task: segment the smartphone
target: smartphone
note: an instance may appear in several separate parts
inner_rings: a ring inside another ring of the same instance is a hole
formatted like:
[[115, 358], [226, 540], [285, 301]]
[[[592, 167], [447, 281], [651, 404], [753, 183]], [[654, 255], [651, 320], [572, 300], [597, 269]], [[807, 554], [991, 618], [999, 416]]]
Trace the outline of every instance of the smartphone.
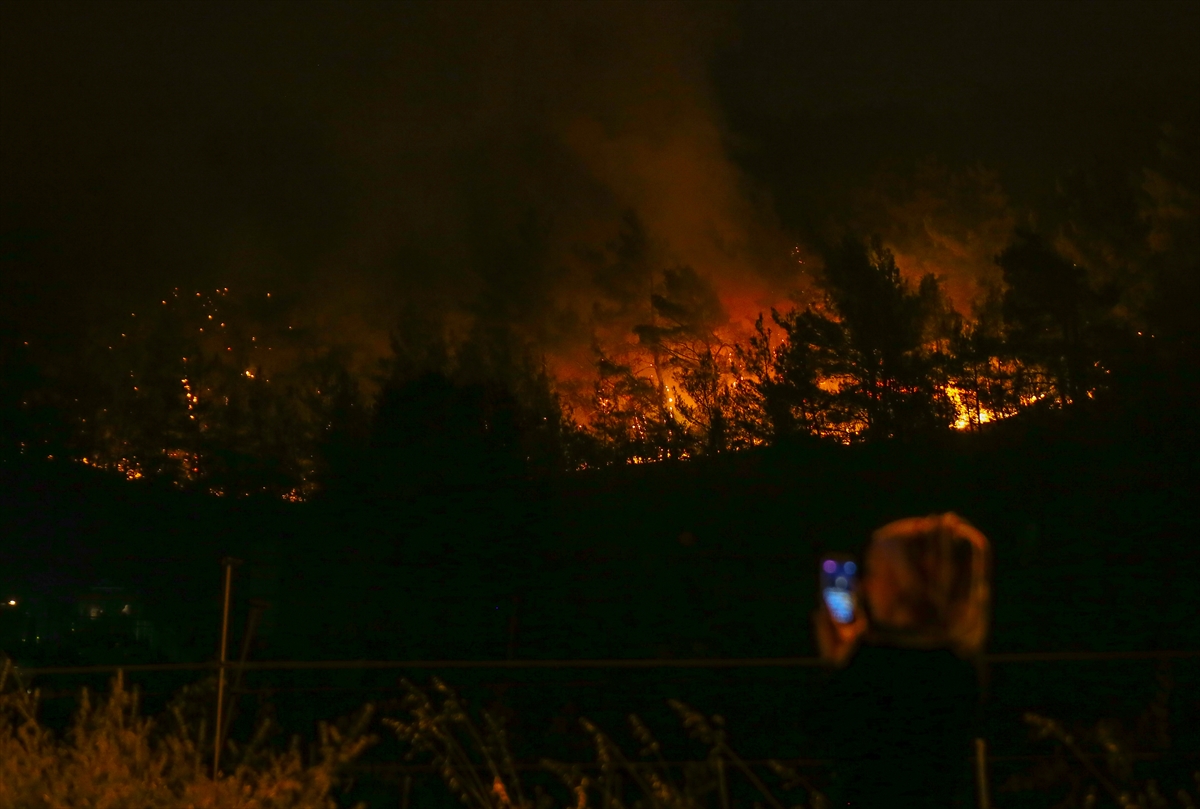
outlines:
[[819, 574], [820, 590], [825, 604], [830, 614], [837, 623], [848, 624], [855, 622], [857, 609], [858, 563], [851, 557], [838, 554], [827, 554], [821, 558]]

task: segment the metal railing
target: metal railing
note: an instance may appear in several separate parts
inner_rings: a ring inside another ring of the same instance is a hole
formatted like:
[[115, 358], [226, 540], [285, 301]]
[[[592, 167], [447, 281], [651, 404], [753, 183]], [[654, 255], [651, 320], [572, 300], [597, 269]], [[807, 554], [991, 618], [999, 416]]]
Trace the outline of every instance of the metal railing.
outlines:
[[[291, 670], [369, 670], [392, 669], [436, 670], [442, 669], [691, 669], [776, 668], [819, 668], [828, 665], [818, 657], [773, 657], [769, 658], [643, 658], [474, 660], [470, 659], [406, 660], [246, 661], [207, 661], [184, 663], [113, 664], [78, 666], [15, 667], [24, 676], [118, 672], [214, 671], [240, 669], [244, 671]], [[1089, 652], [1085, 651], [996, 653], [982, 656], [983, 663], [1003, 665], [1048, 662], [1098, 662], [1127, 660], [1200, 659], [1200, 650], [1151, 650], [1139, 651]]]

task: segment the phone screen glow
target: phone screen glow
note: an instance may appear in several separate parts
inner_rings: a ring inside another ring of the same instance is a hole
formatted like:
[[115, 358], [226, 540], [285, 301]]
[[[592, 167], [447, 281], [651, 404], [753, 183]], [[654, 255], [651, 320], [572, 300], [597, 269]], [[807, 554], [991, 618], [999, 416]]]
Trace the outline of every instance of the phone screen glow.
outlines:
[[839, 623], [848, 624], [855, 620], [854, 592], [857, 582], [857, 565], [852, 561], [847, 560], [825, 559], [821, 567], [821, 588], [823, 598], [832, 618]]
[[854, 611], [852, 595], [846, 590], [834, 588], [825, 588], [824, 593], [825, 602], [832, 616], [840, 623], [851, 623], [854, 619]]

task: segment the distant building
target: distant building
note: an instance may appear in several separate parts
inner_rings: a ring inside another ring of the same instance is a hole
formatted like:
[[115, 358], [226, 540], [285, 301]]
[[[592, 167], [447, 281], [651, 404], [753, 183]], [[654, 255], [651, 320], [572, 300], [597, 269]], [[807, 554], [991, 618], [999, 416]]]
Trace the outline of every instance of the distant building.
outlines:
[[153, 625], [144, 618], [141, 599], [138, 594], [123, 587], [105, 581], [91, 587], [77, 598], [75, 629], [78, 633], [98, 639], [103, 638], [119, 644], [130, 643], [154, 645], [155, 637]]

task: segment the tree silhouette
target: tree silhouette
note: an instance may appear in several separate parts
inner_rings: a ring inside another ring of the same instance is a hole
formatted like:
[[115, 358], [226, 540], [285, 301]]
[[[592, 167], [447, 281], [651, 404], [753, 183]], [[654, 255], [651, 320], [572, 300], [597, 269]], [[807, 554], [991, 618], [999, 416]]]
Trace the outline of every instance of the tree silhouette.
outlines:
[[245, 301], [222, 290], [207, 294], [174, 292], [116, 324], [94, 332], [76, 357], [53, 381], [57, 399], [69, 404], [64, 416], [73, 429], [70, 456], [96, 466], [120, 470], [128, 476], [154, 477], [224, 495], [268, 494], [296, 499], [312, 491], [324, 461], [319, 449], [323, 434], [334, 427], [334, 409], [344, 406], [334, 390], [348, 381], [347, 359], [334, 350], [313, 345], [311, 337], [280, 323], [279, 313], [253, 313]]
[[1028, 229], [1017, 232], [1014, 242], [997, 257], [996, 262], [1002, 269], [1006, 287], [1003, 298], [1003, 313], [1007, 328], [1007, 339], [1010, 349], [1029, 364], [1046, 368], [1054, 380], [1055, 391], [1061, 404], [1068, 404], [1086, 393], [1096, 377], [1087, 342], [1092, 324], [1089, 318], [1094, 298], [1089, 289], [1085, 270], [1062, 257], [1042, 236]]
[[526, 473], [550, 474], [576, 468], [579, 462], [581, 431], [559, 393], [544, 360], [510, 325], [478, 321], [468, 338], [458, 349], [451, 362], [448, 352], [442, 352], [446, 358], [442, 367], [450, 369], [450, 376], [461, 384], [481, 385], [490, 390], [502, 390], [513, 408], [512, 415], [516, 430], [522, 467]]
[[[731, 384], [737, 373], [733, 363], [733, 349], [717, 337], [716, 330], [729, 319], [714, 288], [691, 268], [684, 266], [664, 272], [662, 292], [651, 294], [651, 323], [634, 326], [634, 332], [651, 356], [665, 418], [673, 418], [676, 413], [697, 433], [698, 449], [708, 454], [716, 454], [730, 448], [729, 411], [732, 403]], [[677, 388], [673, 396], [669, 389], [673, 381]], [[678, 396], [679, 388], [686, 396]]]
[[602, 464], [657, 461], [687, 456], [692, 444], [691, 438], [673, 415], [671, 397], [663, 392], [663, 386], [655, 376], [635, 371], [631, 364], [616, 362], [597, 347], [597, 379], [594, 385], [593, 408], [590, 431], [595, 438], [596, 463]]
[[1016, 377], [1018, 362], [1009, 350], [1005, 336], [1002, 292], [994, 287], [985, 291], [983, 297], [975, 303], [971, 324], [965, 324], [951, 342], [951, 353], [954, 358], [956, 371], [955, 386], [959, 389], [966, 420], [966, 427], [978, 429], [983, 423], [1015, 414], [1022, 406]]
[[409, 328], [403, 339], [393, 336], [393, 353], [376, 400], [369, 430], [369, 465], [382, 484], [412, 490], [430, 486], [469, 485], [519, 476], [556, 473], [577, 468], [589, 454], [586, 437], [559, 395], [543, 361], [536, 361], [528, 347], [510, 327], [480, 321], [462, 343], [451, 348], [439, 332], [427, 330], [423, 335]]
[[829, 301], [844, 331], [848, 377], [838, 395], [863, 417], [867, 438], [911, 435], [947, 426], [953, 422], [953, 409], [939, 389], [936, 357], [926, 349], [925, 338], [933, 323], [938, 322], [939, 344], [943, 343], [945, 326], [937, 280], [928, 275], [915, 293], [901, 277], [892, 255], [877, 239], [866, 242], [848, 236], [837, 248], [826, 251], [824, 282]]
[[74, 441], [62, 398], [35, 358], [29, 346], [14, 329], [0, 325], [0, 460], [19, 456], [42, 457], [65, 453]]
[[[734, 350], [739, 373], [733, 392], [731, 404], [731, 423], [736, 434], [742, 437], [744, 444], [749, 446], [769, 444], [796, 433], [791, 408], [793, 402], [782, 395], [779, 387], [781, 380], [776, 368], [776, 347], [772, 330], [766, 326], [761, 312], [756, 320], [754, 332], [744, 344], [735, 345]], [[778, 321], [778, 314], [772, 310], [773, 317]]]
[[[846, 390], [855, 384], [855, 370], [847, 331], [843, 323], [810, 307], [802, 311], [792, 310], [783, 315], [772, 309], [772, 318], [787, 337], [773, 354], [773, 367], [767, 376], [760, 375], [758, 385], [763, 395], [764, 409], [772, 424], [775, 439], [801, 435], [830, 438], [846, 444], [864, 432], [866, 425], [863, 411], [852, 391]], [[760, 341], [764, 332], [759, 319]]]
[[370, 428], [370, 412], [358, 381], [345, 364], [330, 357], [330, 362], [324, 369], [314, 393], [309, 395], [311, 410], [322, 417], [316, 424], [312, 444], [315, 466], [312, 480], [323, 492], [339, 494], [362, 487], [362, 461], [366, 454]]
[[416, 378], [395, 380], [384, 387], [377, 402], [371, 443], [381, 476], [408, 490], [430, 486], [461, 485], [490, 480], [518, 473], [522, 467], [518, 427], [517, 403], [511, 393], [498, 384], [458, 384], [443, 374], [429, 370]]

